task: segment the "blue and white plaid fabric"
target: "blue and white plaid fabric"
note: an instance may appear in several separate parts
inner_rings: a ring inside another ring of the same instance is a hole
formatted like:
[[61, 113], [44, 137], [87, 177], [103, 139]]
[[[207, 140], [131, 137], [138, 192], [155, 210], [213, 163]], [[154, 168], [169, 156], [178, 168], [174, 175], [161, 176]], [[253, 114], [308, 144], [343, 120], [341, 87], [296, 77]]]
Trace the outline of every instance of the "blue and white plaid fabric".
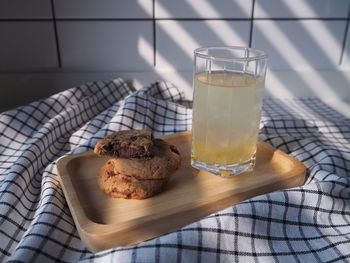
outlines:
[[235, 205], [167, 235], [130, 247], [115, 248], [94, 254], [88, 251], [80, 239], [57, 177], [56, 161], [60, 156], [91, 150], [99, 139], [115, 130], [151, 128], [156, 136], [191, 130], [191, 104], [184, 100], [184, 96], [178, 88], [162, 80], [134, 93], [121, 78], [107, 82], [94, 82], [67, 90], [45, 99], [0, 114], [0, 261], [17, 262], [78, 262], [227, 262], [350, 262], [350, 121], [317, 99], [295, 99], [285, 100], [265, 99], [261, 124], [261, 138], [271, 145], [284, 151], [303, 162], [308, 168], [308, 178], [304, 186], [259, 196]]

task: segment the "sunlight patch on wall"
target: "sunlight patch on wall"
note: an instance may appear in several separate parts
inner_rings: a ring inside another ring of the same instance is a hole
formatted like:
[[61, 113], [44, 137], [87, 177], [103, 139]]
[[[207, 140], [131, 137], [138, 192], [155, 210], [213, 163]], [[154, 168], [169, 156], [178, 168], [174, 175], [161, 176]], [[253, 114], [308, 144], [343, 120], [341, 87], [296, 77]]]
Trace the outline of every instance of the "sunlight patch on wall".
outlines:
[[[331, 61], [334, 61], [334, 57], [331, 56], [329, 50], [333, 49], [342, 50], [342, 44], [337, 40], [329, 29], [326, 25], [323, 20], [316, 20], [311, 22], [315, 23], [314, 27], [318, 30], [313, 30], [309, 27], [303, 26], [304, 29], [318, 46], [323, 51], [325, 56]], [[297, 1], [299, 2], [291, 1], [284, 1], [284, 3], [289, 10], [296, 16], [300, 10], [306, 11], [312, 17], [317, 17], [318, 15], [316, 11], [312, 8], [310, 4], [307, 3], [307, 1]], [[327, 41], [320, 41], [320, 39], [325, 40]]]
[[[233, 43], [229, 41], [229, 39], [233, 39], [236, 41], [243, 43], [245, 42], [238, 33], [234, 31], [232, 27], [225, 21], [224, 20], [210, 21], [210, 24], [208, 20], [204, 22], [222, 42], [226, 45], [234, 45]], [[198, 5], [198, 3], [194, 1], [187, 1], [188, 4], [192, 7], [194, 11], [201, 15], [204, 11], [209, 12], [210, 16], [216, 17], [220, 17], [220, 12], [216, 11], [215, 7], [210, 4], [211, 3], [202, 0], [200, 5]], [[237, 3], [242, 5], [242, 3], [238, 2]]]
[[334, 90], [327, 85], [326, 84], [327, 82], [325, 78], [321, 75], [319, 71], [313, 70], [309, 70], [308, 69], [307, 74], [301, 74], [301, 71], [299, 75], [307, 85], [309, 89], [313, 91], [319, 98], [327, 100], [341, 99], [334, 91]]
[[311, 7], [307, 2], [308, 1], [283, 1], [283, 2], [290, 11], [292, 13], [297, 17], [300, 12], [300, 10], [303, 10], [303, 12], [308, 14], [309, 17], [317, 17], [318, 15]]
[[292, 93], [288, 88], [278, 77], [274, 71], [268, 70], [267, 73], [266, 77], [265, 92], [265, 96], [274, 97], [284, 98], [285, 97], [290, 97], [294, 95]]
[[[193, 50], [191, 50], [187, 48], [190, 44], [190, 46], [195, 46], [199, 47], [201, 45], [194, 39], [193, 39], [187, 31], [179, 25], [179, 23], [175, 21], [169, 21], [168, 26], [170, 27], [170, 31], [168, 27], [167, 29], [163, 28], [161, 23], [159, 23], [159, 25], [167, 34], [172, 40], [178, 44], [178, 45], [188, 57], [192, 58], [193, 56]], [[159, 10], [161, 10], [163, 13], [168, 14], [169, 13], [159, 2], [158, 6]]]
[[153, 48], [149, 42], [141, 35], [139, 35], [138, 38], [137, 44], [137, 48], [138, 52], [145, 62], [151, 66], [153, 66], [153, 52], [154, 54]]
[[141, 0], [137, 0], [138, 5], [151, 17], [153, 16], [152, 4], [151, 6], [148, 1]]
[[[264, 37], [265, 39], [273, 49], [286, 63], [293, 67], [292, 60], [298, 65], [306, 65], [307, 68], [311, 68], [313, 66], [304, 57], [298, 49], [292, 42], [290, 38], [291, 36], [287, 36], [278, 26], [274, 21], [269, 20], [264, 21], [265, 28], [269, 28], [268, 32], [263, 29], [259, 29], [259, 23], [255, 26], [260, 32]], [[275, 36], [272, 40], [271, 36]]]
[[[158, 54], [158, 58], [162, 60], [162, 63], [164, 63], [165, 67], [161, 68], [155, 68], [155, 72], [159, 75], [161, 79], [166, 79], [170, 81], [175, 84], [184, 91], [185, 95], [188, 99], [192, 97], [192, 84], [191, 80], [183, 78], [184, 74], [177, 71], [175, 67], [163, 56], [160, 54]], [[153, 52], [153, 47], [146, 39], [141, 36], [140, 35], [138, 42], [138, 47], [139, 45], [141, 51], [139, 51], [141, 56], [146, 60], [144, 61], [148, 61], [148, 55], [146, 54], [152, 54]]]

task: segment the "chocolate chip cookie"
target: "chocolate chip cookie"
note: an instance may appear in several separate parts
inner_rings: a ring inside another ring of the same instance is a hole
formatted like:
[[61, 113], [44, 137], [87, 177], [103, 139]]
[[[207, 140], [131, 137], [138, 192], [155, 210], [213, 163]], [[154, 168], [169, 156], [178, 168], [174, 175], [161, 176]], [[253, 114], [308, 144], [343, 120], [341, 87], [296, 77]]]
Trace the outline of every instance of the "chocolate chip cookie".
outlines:
[[109, 160], [104, 164], [100, 171], [98, 178], [98, 183], [101, 189], [107, 194], [112, 197], [131, 199], [142, 199], [150, 197], [160, 192], [168, 182], [170, 176], [180, 167], [181, 163], [180, 154], [176, 147], [160, 139], [153, 138], [151, 131], [143, 130], [130, 130], [128, 131], [119, 131], [107, 136], [98, 142], [95, 147], [94, 152], [99, 155], [105, 155], [109, 156]]
[[164, 141], [160, 139], [154, 139], [154, 154], [152, 158], [148, 159], [141, 159], [119, 158], [113, 158], [110, 160], [114, 166], [114, 172], [117, 174], [122, 174], [132, 176], [136, 178], [145, 179], [163, 179], [168, 177], [172, 174], [179, 168], [181, 164], [181, 160], [180, 155], [178, 151], [175, 146], [171, 145]]
[[141, 179], [121, 174], [116, 174], [114, 171], [114, 166], [112, 162], [108, 161], [102, 168], [100, 174], [98, 178], [98, 183], [105, 193], [112, 197], [118, 198], [131, 199], [144, 199], [152, 196], [162, 191], [168, 180], [168, 178], [160, 179]]
[[152, 131], [148, 130], [125, 130], [123, 131], [118, 131], [111, 134], [98, 141], [94, 149], [94, 152], [99, 155], [106, 155], [114, 157], [129, 158], [151, 158], [153, 155], [153, 138]]

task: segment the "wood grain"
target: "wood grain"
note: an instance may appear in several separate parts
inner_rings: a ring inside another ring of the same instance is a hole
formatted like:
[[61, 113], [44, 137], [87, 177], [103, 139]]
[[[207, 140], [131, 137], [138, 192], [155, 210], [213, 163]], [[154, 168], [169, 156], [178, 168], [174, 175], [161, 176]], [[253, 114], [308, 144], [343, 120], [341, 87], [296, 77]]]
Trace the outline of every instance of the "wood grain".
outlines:
[[190, 164], [190, 154], [191, 132], [185, 132], [163, 137], [167, 141], [177, 146], [182, 156], [182, 164], [179, 170], [174, 174], [163, 192], [153, 197], [143, 200], [131, 200], [111, 198], [103, 193], [97, 186], [97, 175], [100, 168], [106, 161], [107, 157], [99, 157], [91, 151], [61, 158], [57, 164], [61, 185], [81, 238], [85, 244], [92, 252], [96, 252], [118, 246], [129, 246], [164, 234], [175, 230], [198, 220], [208, 215], [255, 196], [278, 190], [302, 185], [305, 180], [305, 166], [297, 160], [278, 150], [262, 142], [258, 143], [257, 158], [257, 163], [254, 170], [226, 179], [214, 175], [206, 172], [193, 169]]

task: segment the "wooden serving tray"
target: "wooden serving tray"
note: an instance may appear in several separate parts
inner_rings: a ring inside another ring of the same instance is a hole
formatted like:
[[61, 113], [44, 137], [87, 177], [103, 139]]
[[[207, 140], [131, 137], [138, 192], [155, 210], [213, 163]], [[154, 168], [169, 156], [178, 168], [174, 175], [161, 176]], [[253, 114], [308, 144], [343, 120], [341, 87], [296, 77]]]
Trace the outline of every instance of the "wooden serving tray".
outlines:
[[177, 146], [182, 156], [182, 164], [179, 170], [172, 176], [163, 192], [150, 198], [142, 200], [131, 200], [111, 198], [102, 192], [97, 185], [97, 175], [101, 165], [105, 163], [108, 158], [97, 156], [91, 151], [65, 157], [58, 160], [57, 167], [62, 187], [70, 209], [81, 238], [85, 244], [92, 252], [96, 252], [118, 246], [130, 246], [175, 230], [187, 225], [213, 213], [255, 196], [282, 189], [299, 186], [304, 183], [306, 168], [302, 163], [282, 152], [262, 142], [259, 142], [257, 152], [257, 163], [254, 170], [226, 179], [214, 175], [206, 172], [193, 169], [190, 164], [190, 155], [191, 133], [185, 132], [163, 137], [166, 141]]

